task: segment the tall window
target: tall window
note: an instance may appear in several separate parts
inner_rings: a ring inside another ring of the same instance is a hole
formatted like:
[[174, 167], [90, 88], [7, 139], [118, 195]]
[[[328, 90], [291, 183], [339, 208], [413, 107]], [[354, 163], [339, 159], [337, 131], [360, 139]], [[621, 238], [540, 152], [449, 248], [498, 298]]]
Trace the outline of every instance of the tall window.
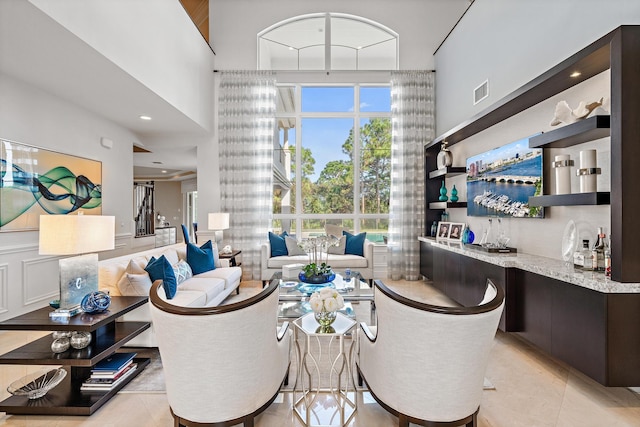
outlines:
[[258, 68], [264, 70], [396, 70], [398, 62], [398, 34], [376, 22], [357, 16], [335, 13], [319, 13], [300, 16], [283, 21], [268, 28], [258, 34]]
[[323, 86], [298, 84], [279, 86], [277, 108], [279, 139], [274, 151], [274, 190], [273, 209], [275, 230], [284, 230], [302, 237], [324, 234], [324, 224], [329, 223], [339, 225], [357, 231], [367, 231], [369, 240], [383, 241], [388, 225], [390, 178], [391, 127], [390, 114], [390, 86], [349, 85]]

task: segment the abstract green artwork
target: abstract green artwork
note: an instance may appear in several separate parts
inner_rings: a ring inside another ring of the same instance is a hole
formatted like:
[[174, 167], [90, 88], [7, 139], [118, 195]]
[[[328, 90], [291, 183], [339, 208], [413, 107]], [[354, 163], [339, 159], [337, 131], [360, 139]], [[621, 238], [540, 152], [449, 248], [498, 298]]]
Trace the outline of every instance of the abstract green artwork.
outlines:
[[0, 138], [0, 231], [38, 230], [40, 215], [77, 213], [81, 210], [84, 214], [97, 215], [102, 214], [102, 162], [60, 153]]

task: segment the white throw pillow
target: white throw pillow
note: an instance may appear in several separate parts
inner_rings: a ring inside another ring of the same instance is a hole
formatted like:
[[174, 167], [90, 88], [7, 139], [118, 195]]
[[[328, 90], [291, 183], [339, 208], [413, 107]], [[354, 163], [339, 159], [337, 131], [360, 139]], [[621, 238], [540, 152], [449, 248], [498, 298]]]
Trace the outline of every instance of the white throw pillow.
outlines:
[[285, 242], [289, 256], [302, 255], [306, 255], [306, 252], [299, 247], [296, 239], [290, 236], [285, 236]]
[[343, 227], [337, 225], [329, 224], [325, 224], [325, 231], [326, 235], [330, 236], [332, 235], [337, 237], [341, 237], [343, 235], [343, 231], [349, 231], [349, 230]]
[[179, 262], [179, 258], [177, 253], [175, 249], [168, 249], [162, 253], [172, 266], [174, 266]]
[[126, 273], [137, 274], [146, 274], [144, 268], [147, 264], [148, 260], [144, 257], [137, 257], [131, 259], [125, 271]]
[[123, 296], [148, 296], [151, 285], [152, 287], [152, 282], [149, 276], [146, 272], [143, 274], [134, 274], [125, 272], [125, 273], [117, 284], [118, 289]]
[[[345, 254], [346, 244], [346, 235], [345, 237], [344, 235], [339, 237], [339, 244], [338, 246], [332, 246], [328, 248], [328, 254], [334, 254], [343, 255]], [[332, 236], [334, 237], [338, 237], [339, 236]]]

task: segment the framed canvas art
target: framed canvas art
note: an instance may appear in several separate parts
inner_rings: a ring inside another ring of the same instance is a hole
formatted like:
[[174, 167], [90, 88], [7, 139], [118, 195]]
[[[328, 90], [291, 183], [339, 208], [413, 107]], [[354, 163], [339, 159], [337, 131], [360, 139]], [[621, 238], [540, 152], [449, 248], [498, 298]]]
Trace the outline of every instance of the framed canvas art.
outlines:
[[102, 162], [61, 153], [0, 138], [0, 231], [38, 230], [40, 215], [53, 214], [66, 214], [82, 212], [89, 215], [102, 215]]

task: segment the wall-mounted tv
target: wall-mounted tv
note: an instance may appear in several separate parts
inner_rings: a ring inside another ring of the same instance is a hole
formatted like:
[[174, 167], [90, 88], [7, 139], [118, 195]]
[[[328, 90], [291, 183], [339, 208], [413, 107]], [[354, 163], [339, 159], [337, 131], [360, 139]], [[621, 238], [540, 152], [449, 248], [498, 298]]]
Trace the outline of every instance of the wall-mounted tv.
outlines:
[[542, 207], [530, 207], [528, 203], [528, 197], [543, 195], [543, 152], [541, 148], [528, 148], [528, 137], [503, 146], [468, 158], [466, 163], [467, 177], [467, 216], [515, 217], [542, 218], [545, 213]]

